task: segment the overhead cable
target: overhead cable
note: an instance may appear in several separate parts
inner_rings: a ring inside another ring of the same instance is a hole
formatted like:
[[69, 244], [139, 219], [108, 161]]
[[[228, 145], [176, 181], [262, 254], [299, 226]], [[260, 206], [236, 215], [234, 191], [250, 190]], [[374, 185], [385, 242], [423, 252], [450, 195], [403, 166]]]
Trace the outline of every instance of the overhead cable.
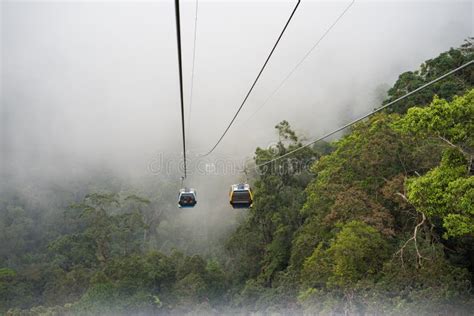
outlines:
[[424, 89], [441, 80], [469, 66], [474, 63], [474, 59], [468, 62], [431, 81], [404, 95], [358, 118], [316, 139], [307, 144], [297, 148], [284, 154], [280, 156], [263, 163], [257, 165], [256, 167], [261, 167], [286, 157], [292, 155], [292, 154], [310, 146], [343, 130], [346, 128], [351, 126], [376, 113], [381, 111], [386, 108], [391, 106]]
[[181, 114], [182, 137], [183, 147], [183, 158], [184, 174], [183, 179], [185, 179], [187, 175], [186, 160], [186, 146], [185, 123], [184, 107], [183, 90], [183, 86], [182, 63], [182, 57], [181, 40], [180, 19], [179, 0], [175, 0], [176, 25], [177, 43], [178, 56], [179, 72], [180, 94]]
[[271, 57], [284, 33], [287, 28], [297, 9], [301, 1], [302, 0], [298, 0], [292, 12], [285, 25], [273, 47], [271, 51], [266, 60], [249, 90], [241, 104], [223, 133], [213, 147], [205, 154], [202, 156], [206, 156], [212, 153], [217, 147], [225, 136], [237, 117], [252, 91]]

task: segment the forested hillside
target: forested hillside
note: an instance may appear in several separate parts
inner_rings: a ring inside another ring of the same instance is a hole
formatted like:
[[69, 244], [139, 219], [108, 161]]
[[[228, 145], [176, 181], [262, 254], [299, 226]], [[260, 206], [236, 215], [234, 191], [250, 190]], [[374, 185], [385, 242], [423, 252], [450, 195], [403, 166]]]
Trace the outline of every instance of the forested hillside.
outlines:
[[[255, 195], [254, 207], [243, 212], [238, 223], [211, 255], [197, 255], [179, 249], [179, 241], [171, 243], [178, 249], [164, 251], [167, 235], [160, 230], [171, 229], [173, 213], [162, 211], [176, 206], [165, 204], [164, 195], [175, 196], [174, 188], [161, 183], [137, 194], [133, 187], [119, 184], [112, 178], [99, 179], [52, 191], [46, 204], [35, 199], [35, 192], [20, 194], [12, 188], [0, 193], [0, 312], [7, 315], [122, 314], [213, 314], [258, 312], [342, 314], [471, 314], [474, 309], [474, 184], [472, 158], [474, 151], [474, 70], [471, 66], [387, 110], [357, 124], [335, 141], [317, 143], [289, 157], [258, 168], [249, 174]], [[385, 104], [450, 70], [474, 58], [474, 46], [467, 44], [426, 61], [419, 70], [403, 73], [389, 91]], [[270, 149], [256, 148], [254, 161], [257, 165], [302, 146], [302, 140], [284, 120], [276, 126], [278, 145]]]

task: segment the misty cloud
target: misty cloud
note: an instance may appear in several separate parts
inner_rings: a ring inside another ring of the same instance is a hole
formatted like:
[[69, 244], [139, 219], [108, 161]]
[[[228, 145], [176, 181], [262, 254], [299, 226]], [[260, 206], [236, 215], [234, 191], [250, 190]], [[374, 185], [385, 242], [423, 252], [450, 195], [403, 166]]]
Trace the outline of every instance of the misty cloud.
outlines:
[[[11, 174], [71, 175], [84, 169], [101, 166], [129, 174], [147, 173], [147, 167], [158, 153], [169, 153], [180, 156], [181, 139], [174, 10], [172, 1], [119, 2], [61, 1], [3, 1], [1, 5], [2, 96], [1, 129], [3, 167]], [[232, 130], [217, 150], [217, 154], [243, 159], [251, 157], [256, 146], [265, 147], [276, 139], [273, 127], [279, 120], [287, 119], [297, 131], [308, 138], [315, 137], [375, 107], [380, 100], [377, 90], [381, 83], [392, 84], [399, 73], [416, 68], [422, 61], [452, 46], [457, 46], [472, 33], [472, 3], [468, 1], [380, 1], [358, 1], [279, 91], [255, 116], [250, 117], [347, 5], [350, 1], [303, 1], [279, 46]], [[240, 104], [293, 7], [292, 1], [200, 1], [199, 7], [193, 104], [187, 147], [198, 153], [207, 151], [218, 138]], [[195, 1], [183, 1], [182, 10], [186, 111], [189, 105]]]

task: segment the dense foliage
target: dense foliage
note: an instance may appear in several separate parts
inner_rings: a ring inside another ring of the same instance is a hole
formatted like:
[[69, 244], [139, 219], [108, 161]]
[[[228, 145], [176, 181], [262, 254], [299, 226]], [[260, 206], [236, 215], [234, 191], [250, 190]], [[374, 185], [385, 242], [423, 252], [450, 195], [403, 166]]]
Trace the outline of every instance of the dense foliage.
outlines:
[[[422, 64], [419, 70], [402, 73], [392, 88], [388, 90], [388, 97], [383, 104], [391, 102], [409, 92], [414, 90], [444, 74], [474, 59], [474, 48], [471, 37], [461, 47], [456, 49], [452, 48], [448, 51], [441, 54], [437, 57], [426, 61]], [[474, 77], [474, 68], [468, 67], [439, 82], [399, 102], [387, 110], [396, 113], [405, 113], [410, 108], [415, 106], [419, 107], [429, 105], [434, 94], [439, 96], [439, 97], [450, 101], [455, 95], [461, 95], [473, 87]]]
[[[474, 141], [474, 111], [473, 66], [459, 74], [443, 81], [394, 108], [394, 113], [380, 113], [352, 127], [346, 135], [331, 143], [318, 143], [283, 159], [258, 167], [252, 179], [255, 197], [254, 206], [243, 215], [237, 228], [233, 230], [218, 256], [185, 254], [177, 250], [158, 251], [165, 241], [172, 216], [159, 212], [161, 200], [149, 200], [122, 188], [114, 193], [65, 194], [64, 200], [44, 206], [12, 193], [3, 193], [0, 205], [0, 314], [127, 314], [140, 312], [147, 314], [219, 313], [232, 311], [303, 312], [330, 314], [469, 314], [474, 308], [474, 296], [471, 289], [474, 278], [474, 187], [472, 164]], [[420, 71], [402, 74], [389, 93], [390, 100], [473, 58], [471, 45], [463, 45], [424, 63]], [[303, 145], [296, 134], [285, 120], [276, 126], [279, 140], [274, 148], [256, 150], [255, 161], [258, 166]]]

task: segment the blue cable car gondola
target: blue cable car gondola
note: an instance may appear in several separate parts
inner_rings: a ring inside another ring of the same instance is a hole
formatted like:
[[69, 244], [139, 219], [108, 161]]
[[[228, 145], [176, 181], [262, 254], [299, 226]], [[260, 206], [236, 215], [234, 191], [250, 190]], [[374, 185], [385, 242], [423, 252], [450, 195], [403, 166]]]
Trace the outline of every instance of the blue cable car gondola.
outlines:
[[253, 195], [249, 184], [233, 184], [230, 189], [229, 197], [230, 199], [230, 203], [234, 209], [243, 208], [248, 208], [252, 207], [253, 201]]
[[197, 203], [196, 197], [196, 193], [195, 189], [189, 189], [185, 188], [180, 190], [178, 197], [178, 207], [181, 208], [190, 208], [194, 207]]

